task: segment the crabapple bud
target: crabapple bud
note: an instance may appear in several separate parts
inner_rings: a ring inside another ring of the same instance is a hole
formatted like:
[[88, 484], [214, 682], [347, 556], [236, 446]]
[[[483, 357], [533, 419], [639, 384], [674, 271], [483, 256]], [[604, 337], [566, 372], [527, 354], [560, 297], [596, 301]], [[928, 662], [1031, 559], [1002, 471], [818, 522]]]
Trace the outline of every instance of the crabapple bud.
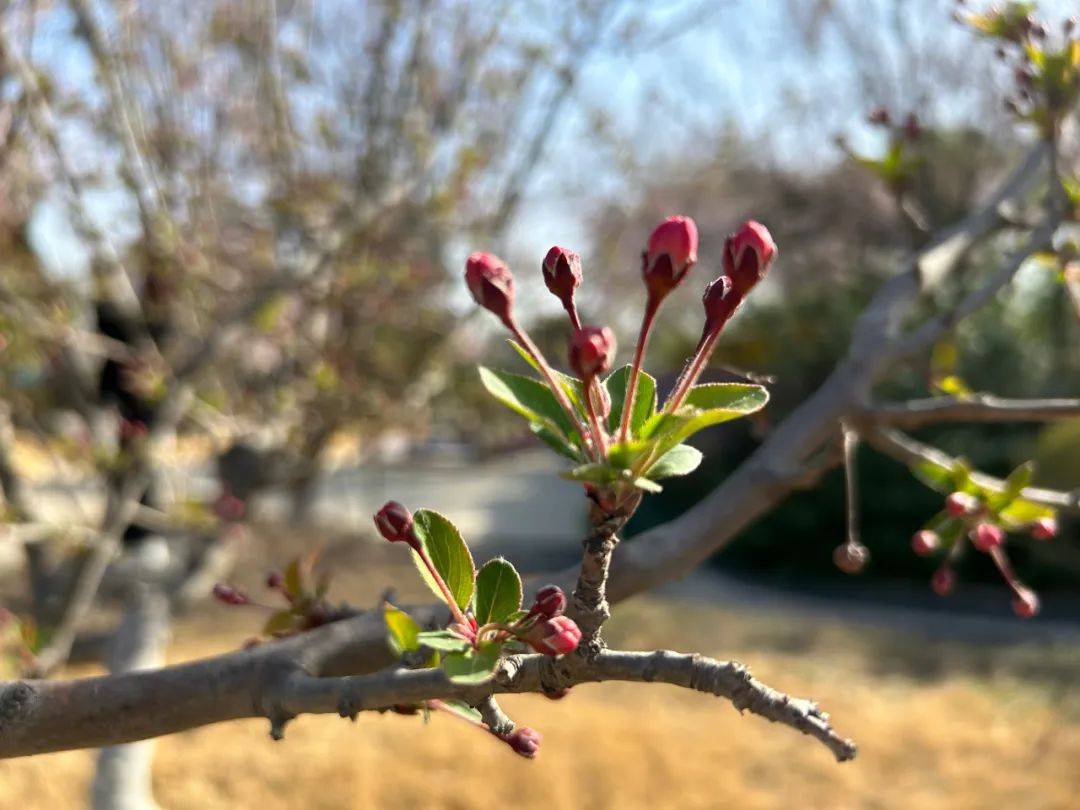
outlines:
[[931, 581], [931, 587], [935, 594], [942, 597], [950, 595], [955, 588], [956, 580], [956, 575], [950, 565], [946, 564], [940, 567], [932, 574]]
[[658, 302], [680, 284], [697, 259], [698, 235], [696, 224], [690, 217], [674, 216], [668, 218], [657, 227], [650, 236], [643, 258], [643, 275], [650, 297]]
[[570, 342], [569, 365], [582, 380], [590, 380], [598, 374], [605, 374], [611, 367], [616, 349], [616, 341], [613, 333], [609, 327], [585, 327], [574, 331]]
[[481, 252], [474, 252], [468, 257], [465, 274], [466, 283], [474, 299], [479, 305], [495, 314], [508, 328], [512, 322], [512, 308], [514, 297], [514, 279], [509, 269], [503, 260], [493, 254]]
[[941, 543], [939, 535], [935, 532], [930, 530], [922, 530], [915, 533], [911, 541], [911, 546], [914, 553], [920, 556], [928, 556], [938, 549]]
[[395, 501], [389, 501], [374, 515], [374, 522], [377, 529], [384, 538], [391, 542], [405, 542], [414, 547], [418, 545], [413, 528], [413, 517], [407, 508]]
[[833, 553], [833, 563], [844, 573], [853, 575], [862, 572], [869, 560], [869, 551], [867, 547], [859, 543], [847, 542], [836, 547]]
[[244, 591], [222, 583], [218, 583], [214, 585], [212, 592], [213, 597], [224, 604], [233, 605], [247, 605], [250, 601], [248, 596]]
[[1057, 521], [1053, 518], [1040, 518], [1033, 523], [1030, 532], [1032, 537], [1037, 540], [1049, 540], [1055, 538], [1058, 532], [1058, 528]]
[[705, 316], [704, 334], [711, 336], [719, 332], [734, 313], [742, 299], [733, 289], [733, 283], [727, 275], [721, 275], [707, 286], [702, 299], [705, 311]]
[[544, 281], [549, 291], [559, 299], [568, 311], [572, 309], [575, 290], [580, 285], [582, 278], [581, 260], [579, 254], [562, 247], [554, 246], [548, 252], [542, 264], [542, 269]]
[[268, 589], [275, 590], [279, 589], [283, 587], [284, 579], [282, 573], [279, 571], [272, 571], [267, 576], [265, 584]]
[[767, 228], [760, 223], [751, 220], [746, 222], [734, 233], [726, 239], [723, 251], [723, 267], [726, 274], [731, 278], [735, 292], [741, 297], [745, 296], [754, 286], [764, 278], [777, 252], [777, 247]]
[[530, 615], [537, 615], [547, 618], [552, 618], [563, 614], [567, 605], [567, 598], [562, 589], [555, 585], [549, 585], [542, 588], [537, 592], [535, 600], [530, 610]]
[[995, 548], [999, 547], [1005, 542], [1005, 533], [999, 526], [988, 523], [980, 523], [975, 528], [971, 534], [971, 539], [974, 546], [979, 550], [985, 552], [989, 552]]
[[1018, 616], [1022, 618], [1031, 618], [1037, 615], [1040, 609], [1040, 600], [1035, 592], [1025, 587], [1020, 586], [1016, 590], [1012, 603], [1013, 612]]
[[870, 124], [878, 126], [888, 126], [891, 122], [891, 117], [887, 108], [883, 106], [878, 106], [871, 110], [867, 116], [867, 120]]
[[512, 749], [516, 753], [527, 758], [535, 758], [538, 753], [542, 738], [540, 733], [530, 727], [520, 727], [502, 738]]
[[527, 630], [521, 637], [538, 652], [552, 656], [568, 654], [576, 649], [581, 639], [581, 631], [575, 622], [566, 616], [557, 616], [542, 619]]
[[966, 493], [957, 491], [950, 494], [945, 501], [945, 508], [948, 514], [953, 517], [962, 517], [975, 514], [981, 507], [981, 501], [973, 495]]

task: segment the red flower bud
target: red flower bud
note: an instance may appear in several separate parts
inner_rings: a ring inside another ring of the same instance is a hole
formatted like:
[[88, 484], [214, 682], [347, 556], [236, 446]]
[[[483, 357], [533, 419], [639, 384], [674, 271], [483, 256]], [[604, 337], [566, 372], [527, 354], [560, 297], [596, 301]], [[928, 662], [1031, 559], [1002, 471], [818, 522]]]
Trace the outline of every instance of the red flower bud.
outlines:
[[1031, 618], [1038, 614], [1040, 607], [1040, 601], [1036, 593], [1025, 587], [1018, 587], [1012, 601], [1012, 608], [1015, 614], [1022, 618]]
[[212, 593], [215, 599], [225, 604], [232, 605], [244, 605], [248, 604], [250, 600], [247, 594], [241, 590], [222, 583], [214, 584]]
[[979, 523], [971, 534], [971, 539], [974, 546], [980, 551], [987, 552], [1002, 545], [1005, 540], [1005, 532], [999, 527], [993, 524], [987, 523]]
[[723, 267], [726, 274], [732, 279], [734, 290], [740, 297], [744, 297], [766, 274], [777, 253], [777, 248], [769, 232], [765, 226], [755, 221], [747, 221], [725, 241], [723, 256]]
[[660, 301], [673, 289], [679, 285], [697, 259], [698, 235], [696, 224], [690, 217], [674, 216], [665, 220], [651, 233], [643, 259], [643, 275], [650, 297]]
[[952, 568], [947, 563], [936, 570], [931, 577], [931, 585], [932, 589], [938, 596], [945, 597], [952, 593], [955, 587], [956, 581], [956, 576]]
[[879, 126], [888, 126], [891, 121], [891, 117], [887, 108], [883, 106], [878, 106], [870, 111], [867, 117], [868, 123]]
[[530, 610], [530, 615], [538, 615], [547, 618], [552, 618], [563, 614], [567, 605], [567, 599], [562, 589], [555, 585], [549, 585], [542, 588], [537, 592], [535, 600]]
[[548, 252], [543, 262], [542, 267], [544, 281], [549, 291], [559, 299], [568, 311], [573, 308], [573, 300], [576, 288], [580, 285], [582, 278], [581, 260], [579, 254], [562, 247], [554, 246]]
[[221, 520], [226, 521], [235, 522], [241, 520], [244, 516], [246, 509], [245, 501], [227, 492], [220, 495], [214, 504], [214, 511]]
[[1033, 523], [1030, 532], [1032, 537], [1037, 540], [1050, 540], [1057, 536], [1058, 530], [1057, 521], [1053, 518], [1040, 518]]
[[568, 654], [576, 649], [581, 639], [581, 632], [574, 621], [565, 616], [556, 616], [542, 619], [527, 630], [522, 637], [535, 651], [551, 656]]
[[479, 305], [492, 312], [508, 327], [511, 323], [514, 294], [514, 281], [510, 270], [500, 258], [489, 253], [475, 252], [469, 256], [466, 266], [465, 277], [467, 285], [473, 297]]
[[375, 526], [382, 536], [390, 542], [405, 542], [414, 547], [419, 546], [413, 530], [413, 517], [407, 508], [395, 501], [388, 501], [374, 516]]
[[940, 537], [936, 532], [929, 530], [921, 530], [912, 537], [911, 546], [914, 553], [920, 556], [928, 556], [940, 547]]
[[569, 365], [584, 380], [590, 380], [598, 374], [605, 374], [611, 367], [616, 348], [615, 336], [608, 327], [586, 327], [574, 331], [571, 337], [569, 355]]
[[542, 739], [540, 732], [528, 727], [520, 727], [502, 738], [516, 753], [527, 758], [536, 758]]
[[856, 543], [845, 543], [836, 547], [833, 553], [834, 564], [843, 572], [852, 575], [860, 573], [865, 567], [869, 560], [869, 551], [866, 546]]
[[734, 290], [732, 280], [725, 275], [721, 275], [707, 286], [703, 298], [703, 303], [706, 316], [704, 330], [705, 334], [710, 335], [718, 333], [734, 313], [742, 299]]
[[957, 491], [950, 494], [945, 501], [945, 508], [948, 514], [953, 517], [962, 517], [975, 514], [980, 510], [982, 505], [980, 500], [976, 496], [966, 493]]
[[276, 590], [282, 587], [284, 581], [282, 573], [279, 571], [272, 571], [267, 575], [266, 582], [266, 587], [272, 590]]

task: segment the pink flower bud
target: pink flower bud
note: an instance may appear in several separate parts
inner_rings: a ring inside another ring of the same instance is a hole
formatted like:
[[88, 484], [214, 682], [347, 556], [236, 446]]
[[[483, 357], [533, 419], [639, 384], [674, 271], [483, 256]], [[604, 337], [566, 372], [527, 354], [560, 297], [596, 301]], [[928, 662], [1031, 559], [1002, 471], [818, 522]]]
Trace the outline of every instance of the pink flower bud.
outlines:
[[866, 546], [856, 543], [845, 543], [836, 547], [833, 553], [833, 562], [842, 572], [852, 575], [860, 573], [865, 567], [869, 560], [869, 551]]
[[765, 226], [755, 221], [747, 221], [725, 241], [723, 256], [723, 267], [726, 274], [732, 279], [734, 290], [740, 297], [744, 297], [766, 274], [777, 253], [777, 248], [769, 232]]
[[696, 224], [690, 217], [674, 216], [665, 220], [651, 233], [643, 259], [643, 275], [650, 297], [658, 302], [679, 285], [697, 259], [698, 235]]
[[267, 576], [265, 585], [268, 589], [275, 590], [282, 588], [284, 581], [282, 573], [279, 571], [272, 571]]
[[389, 501], [374, 515], [374, 522], [377, 529], [384, 538], [391, 542], [404, 542], [415, 548], [419, 545], [413, 530], [413, 517], [407, 508], [395, 501]]
[[742, 299], [734, 290], [732, 280], [725, 275], [721, 275], [707, 286], [703, 298], [703, 303], [706, 317], [704, 329], [705, 335], [713, 335], [719, 332], [734, 313]]
[[928, 556], [940, 547], [940, 537], [936, 532], [929, 530], [922, 530], [915, 533], [911, 542], [911, 546], [914, 553], [920, 556]]
[[510, 270], [500, 258], [489, 253], [475, 252], [469, 256], [466, 266], [465, 277], [467, 285], [474, 299], [479, 305], [495, 314], [508, 327], [512, 320], [512, 308], [514, 296], [514, 281]]
[[954, 571], [948, 564], [944, 564], [935, 571], [931, 578], [931, 585], [932, 589], [938, 596], [945, 597], [952, 593], [955, 587], [956, 581], [956, 576]]
[[966, 493], [957, 491], [950, 494], [945, 501], [945, 508], [947, 513], [953, 517], [962, 517], [976, 514], [981, 508], [981, 502], [976, 496]]
[[1036, 593], [1029, 589], [1021, 586], [1017, 588], [1016, 592], [1012, 601], [1012, 608], [1015, 614], [1022, 618], [1031, 618], [1038, 614], [1040, 607], [1040, 601]]
[[214, 503], [214, 510], [219, 519], [224, 521], [235, 522], [241, 520], [244, 516], [246, 509], [246, 505], [243, 500], [228, 492], [223, 492]]
[[979, 523], [971, 534], [971, 539], [974, 546], [979, 550], [985, 552], [989, 552], [995, 548], [999, 547], [1005, 542], [1005, 532], [999, 527], [993, 524], [987, 523]]
[[543, 654], [552, 656], [568, 654], [576, 649], [581, 639], [581, 631], [574, 621], [565, 616], [556, 616], [542, 619], [527, 630], [522, 637], [536, 651]]
[[891, 117], [887, 108], [883, 106], [878, 106], [868, 113], [867, 119], [870, 124], [878, 126], [888, 126], [891, 121]]
[[512, 749], [516, 753], [527, 758], [535, 758], [538, 753], [542, 738], [540, 733], [530, 727], [520, 727], [502, 738]]
[[569, 365], [582, 380], [590, 380], [598, 374], [604, 374], [611, 368], [616, 348], [615, 336], [608, 327], [585, 327], [574, 331], [570, 342]]
[[1050, 540], [1057, 536], [1058, 532], [1058, 528], [1057, 521], [1053, 518], [1040, 518], [1033, 523], [1030, 532], [1032, 537], [1037, 540]]
[[222, 583], [214, 584], [212, 592], [215, 599], [225, 604], [232, 605], [244, 605], [248, 604], [250, 600], [246, 593], [241, 590]]
[[547, 618], [552, 618], [563, 614], [567, 605], [567, 599], [562, 589], [555, 585], [549, 585], [542, 588], [537, 592], [535, 600], [530, 610], [530, 615], [537, 615]]
[[549, 291], [559, 299], [568, 311], [573, 308], [573, 301], [576, 288], [580, 285], [582, 278], [581, 260], [579, 254], [562, 247], [554, 246], [548, 252], [543, 262], [542, 267], [544, 281]]

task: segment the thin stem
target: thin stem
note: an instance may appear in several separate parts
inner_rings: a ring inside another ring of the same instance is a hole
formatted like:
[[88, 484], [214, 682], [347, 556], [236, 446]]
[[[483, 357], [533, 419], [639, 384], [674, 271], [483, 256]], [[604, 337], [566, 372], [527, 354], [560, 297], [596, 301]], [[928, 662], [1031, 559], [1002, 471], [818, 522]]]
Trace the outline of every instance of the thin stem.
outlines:
[[857, 433], [842, 422], [843, 438], [843, 447], [847, 508], [847, 540], [850, 545], [860, 545], [858, 526], [858, 512], [857, 489], [855, 461], [859, 438]]
[[576, 410], [570, 402], [550, 366], [536, 345], [525, 331], [515, 322], [515, 321], [511, 320], [506, 324], [514, 336], [534, 360], [560, 405], [568, 415], [573, 425], [579, 432], [584, 442], [588, 433]]
[[469, 622], [461, 611], [456, 602], [451, 591], [435, 567], [423, 546], [418, 544], [414, 549], [438, 586], [455, 620], [468, 628]]
[[674, 413], [683, 403], [690, 390], [698, 379], [712, 352], [718, 333], [710, 335], [703, 334], [692, 358], [677, 382], [663, 409], [665, 413]]
[[607, 435], [601, 424], [596, 412], [591, 391], [594, 385], [600, 385], [594, 376], [588, 381], [584, 391], [585, 406], [594, 436], [594, 439], [600, 460], [606, 459], [607, 455]]
[[626, 391], [624, 399], [619, 432], [619, 443], [625, 443], [628, 437], [630, 420], [633, 409], [639, 374], [652, 325], [660, 304], [650, 295], [647, 300]]
[[575, 304], [572, 299], [565, 307], [574, 330], [580, 330], [582, 327], [581, 321]]

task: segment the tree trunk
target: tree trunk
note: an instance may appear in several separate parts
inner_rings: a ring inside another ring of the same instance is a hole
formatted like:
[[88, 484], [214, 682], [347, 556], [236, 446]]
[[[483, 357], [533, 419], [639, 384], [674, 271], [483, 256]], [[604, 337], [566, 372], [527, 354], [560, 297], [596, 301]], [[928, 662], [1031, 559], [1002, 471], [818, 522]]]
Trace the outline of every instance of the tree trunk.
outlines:
[[[169, 602], [162, 588], [154, 584], [139, 583], [133, 586], [122, 620], [114, 636], [108, 662], [111, 673], [118, 673], [158, 667], [164, 664], [165, 650], [169, 634], [170, 616]], [[154, 810], [158, 807], [152, 795], [151, 776], [154, 742], [147, 741], [103, 748], [98, 757], [91, 795], [93, 810]]]

